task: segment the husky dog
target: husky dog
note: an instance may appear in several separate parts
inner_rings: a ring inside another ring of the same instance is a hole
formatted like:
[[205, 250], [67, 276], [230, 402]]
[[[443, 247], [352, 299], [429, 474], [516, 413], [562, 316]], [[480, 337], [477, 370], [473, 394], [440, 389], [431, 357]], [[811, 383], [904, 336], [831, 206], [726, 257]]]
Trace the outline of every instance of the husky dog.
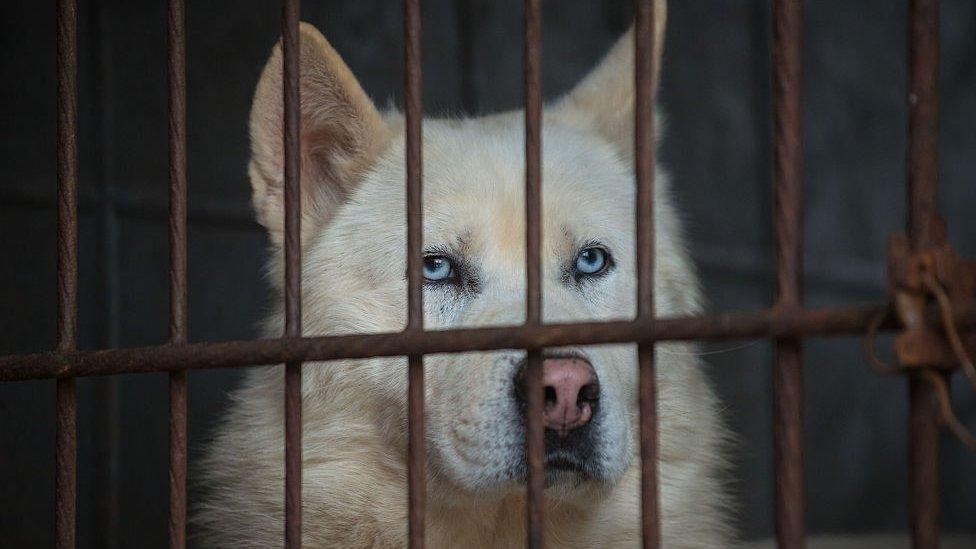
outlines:
[[[305, 336], [403, 330], [406, 318], [404, 121], [400, 112], [379, 112], [337, 53], [316, 29], [303, 23], [300, 38], [301, 86], [303, 322]], [[574, 90], [545, 108], [543, 130], [543, 281], [545, 322], [570, 322], [633, 318], [636, 311], [633, 137], [634, 95], [633, 35], [630, 31]], [[425, 325], [431, 329], [521, 324], [524, 320], [525, 256], [523, 114], [515, 111], [485, 117], [423, 121]], [[406, 359], [392, 358], [304, 364], [303, 371], [303, 540], [307, 547], [404, 547], [407, 533], [406, 432]], [[427, 538], [430, 547], [516, 547], [525, 544], [524, 352], [504, 351], [426, 356]], [[634, 344], [547, 349], [543, 365], [546, 388], [546, 538], [548, 547], [635, 547], [640, 542], [636, 350]], [[238, 390], [198, 472], [209, 490], [194, 516], [210, 545], [224, 547], [280, 547], [283, 537], [283, 370], [278, 366], [252, 370]], [[664, 545], [674, 548], [727, 548], [729, 531], [721, 472], [723, 431], [712, 389], [689, 345], [659, 344], [660, 484]], [[255, 209], [273, 244], [269, 277], [280, 291], [283, 270], [282, 57], [280, 45], [274, 49], [257, 86], [250, 119], [252, 154], [249, 170]], [[698, 282], [683, 245], [681, 226], [672, 205], [666, 176], [658, 171], [655, 189], [657, 315], [687, 315], [700, 311]], [[660, 59], [665, 16], [664, 0], [657, 2], [655, 57]], [[267, 335], [280, 335], [284, 321], [280, 306], [267, 322]]]

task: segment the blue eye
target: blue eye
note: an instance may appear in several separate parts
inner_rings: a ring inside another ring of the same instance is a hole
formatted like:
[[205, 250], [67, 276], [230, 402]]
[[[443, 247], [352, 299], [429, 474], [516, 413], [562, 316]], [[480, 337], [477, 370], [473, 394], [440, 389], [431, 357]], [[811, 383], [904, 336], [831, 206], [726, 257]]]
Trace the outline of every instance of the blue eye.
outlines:
[[590, 247], [582, 249], [577, 256], [575, 263], [575, 270], [582, 275], [592, 275], [600, 273], [607, 267], [608, 261], [608, 252], [602, 248], [596, 247]]
[[455, 271], [454, 266], [451, 260], [443, 256], [433, 255], [424, 257], [424, 276], [426, 280], [434, 282], [447, 280], [455, 276]]

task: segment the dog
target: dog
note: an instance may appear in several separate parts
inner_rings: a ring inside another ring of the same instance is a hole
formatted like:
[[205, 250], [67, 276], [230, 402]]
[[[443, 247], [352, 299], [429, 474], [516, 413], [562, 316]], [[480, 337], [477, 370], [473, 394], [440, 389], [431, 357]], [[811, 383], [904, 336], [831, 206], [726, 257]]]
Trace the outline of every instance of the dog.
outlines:
[[[335, 50], [314, 27], [300, 25], [303, 326], [305, 336], [400, 331], [406, 322], [404, 119], [399, 112], [379, 112]], [[543, 109], [543, 318], [548, 323], [629, 319], [635, 317], [634, 38], [630, 30], [574, 89]], [[525, 319], [524, 114], [515, 111], [474, 118], [425, 119], [423, 127], [424, 306], [428, 330], [521, 324]], [[309, 547], [405, 547], [407, 532], [406, 432], [407, 369], [405, 357], [304, 364], [303, 369], [303, 543]], [[501, 351], [425, 356], [427, 471], [426, 537], [430, 547], [516, 547], [525, 544], [524, 351]], [[547, 393], [545, 538], [549, 547], [636, 547], [640, 542], [636, 345], [546, 349], [543, 364]], [[266, 547], [283, 543], [283, 369], [276, 365], [248, 371], [199, 466], [207, 494], [193, 515], [209, 547]], [[724, 432], [716, 398], [692, 346], [682, 343], [658, 344], [660, 490], [663, 544], [673, 548], [721, 548], [730, 544], [727, 496], [722, 481]], [[282, 52], [276, 45], [257, 85], [250, 120], [252, 155], [249, 168], [255, 212], [273, 244], [268, 273], [280, 297], [283, 275]], [[655, 180], [656, 314], [687, 315], [701, 311], [700, 289], [669, 192], [667, 175], [658, 169]], [[656, 3], [654, 57], [661, 60], [666, 10], [663, 0]], [[269, 337], [283, 330], [282, 299], [265, 324]]]

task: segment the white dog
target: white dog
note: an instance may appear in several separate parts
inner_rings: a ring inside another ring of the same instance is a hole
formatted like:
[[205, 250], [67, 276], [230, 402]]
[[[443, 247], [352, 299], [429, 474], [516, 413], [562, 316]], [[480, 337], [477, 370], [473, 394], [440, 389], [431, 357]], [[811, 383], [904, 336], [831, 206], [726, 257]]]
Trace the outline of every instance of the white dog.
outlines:
[[[406, 319], [404, 139], [402, 115], [378, 111], [334, 49], [312, 26], [301, 26], [303, 308], [305, 336], [401, 331]], [[635, 315], [633, 120], [633, 36], [629, 32], [590, 75], [566, 96], [545, 108], [543, 129], [543, 277], [545, 322], [566, 322], [631, 318]], [[424, 120], [424, 296], [426, 325], [431, 329], [520, 324], [524, 319], [523, 114], [512, 112], [481, 118]], [[310, 547], [403, 547], [406, 539], [406, 359], [398, 358], [304, 364], [304, 544]], [[524, 402], [520, 379], [523, 351], [426, 356], [428, 479], [427, 539], [430, 547], [515, 547], [524, 544], [525, 520]], [[547, 392], [547, 479], [546, 538], [548, 547], [635, 547], [640, 541], [635, 345], [549, 349], [544, 364]], [[283, 373], [280, 366], [249, 371], [199, 471], [210, 490], [194, 517], [215, 547], [279, 547], [283, 537]], [[668, 547], [727, 547], [729, 530], [720, 475], [723, 431], [713, 393], [690, 346], [680, 344], [659, 345], [660, 473], [664, 544]], [[280, 290], [282, 275], [282, 62], [280, 46], [274, 50], [257, 87], [250, 122], [252, 153], [250, 171], [255, 209], [275, 246], [270, 263], [271, 278]], [[681, 228], [670, 201], [667, 178], [659, 170], [655, 185], [657, 314], [685, 315], [699, 312], [698, 282], [684, 249]], [[655, 56], [660, 57], [665, 15], [663, 0], [658, 2]], [[267, 322], [268, 336], [282, 333], [281, 308]]]

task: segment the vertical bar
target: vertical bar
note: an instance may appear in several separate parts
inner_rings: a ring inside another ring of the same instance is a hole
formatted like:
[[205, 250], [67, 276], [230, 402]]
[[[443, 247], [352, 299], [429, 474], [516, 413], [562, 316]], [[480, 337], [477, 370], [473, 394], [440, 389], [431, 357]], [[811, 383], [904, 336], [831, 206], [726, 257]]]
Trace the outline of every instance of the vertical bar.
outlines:
[[[423, 235], [422, 212], [422, 84], [421, 17], [419, 0], [404, 0], [404, 34], [406, 146], [408, 308], [407, 330], [423, 331]], [[408, 361], [408, 536], [410, 549], [424, 548], [424, 524], [426, 496], [426, 468], [424, 418], [424, 375], [422, 355], [409, 355]]]
[[[524, 33], [523, 55], [525, 126], [526, 267], [527, 284], [526, 303], [526, 325], [540, 325], [542, 320], [541, 270], [541, 244], [542, 240], [541, 217], [542, 196], [541, 149], [541, 109], [542, 105], [541, 58], [541, 0], [525, 0], [523, 17]], [[544, 526], [545, 480], [544, 401], [542, 358], [541, 350], [530, 350], [527, 354], [526, 387], [527, 398], [526, 423], [527, 501], [527, 539], [529, 548], [543, 548]]]
[[912, 537], [912, 546], [916, 549], [933, 549], [939, 547], [939, 532], [940, 510], [939, 487], [938, 405], [934, 391], [920, 376], [912, 375], [909, 379], [909, 437], [908, 448], [910, 509]]
[[[168, 0], [168, 77], [170, 207], [169, 227], [170, 235], [170, 343], [176, 345], [187, 343], [187, 236], [186, 125], [185, 17], [183, 0]], [[169, 420], [169, 544], [172, 549], [182, 549], [186, 544], [187, 390], [187, 372], [182, 370], [171, 373], [169, 379]]]
[[[945, 239], [939, 221], [937, 202], [938, 138], [939, 0], [910, 0], [909, 5], [908, 42], [909, 82], [907, 95], [908, 117], [907, 170], [907, 233], [912, 250], [917, 253], [937, 246]], [[909, 487], [913, 548], [930, 549], [938, 546], [940, 513], [939, 488], [938, 407], [934, 390], [921, 376], [913, 375], [909, 377], [909, 441], [908, 445]]]
[[[77, 14], [74, 0], [58, 0], [57, 9], [58, 131], [58, 349], [63, 352], [74, 350], [76, 346], [77, 302], [77, 87]], [[57, 380], [56, 401], [57, 424], [56, 433], [56, 512], [55, 527], [56, 547], [71, 548], [75, 546], [76, 515], [76, 461], [77, 447], [75, 378], [65, 377]]]
[[[301, 258], [300, 119], [299, 0], [283, 0], [283, 40], [284, 174], [284, 204], [285, 316], [285, 336], [298, 337], [302, 335], [301, 290]], [[285, 369], [285, 546], [292, 549], [301, 547], [302, 507], [302, 394], [301, 363], [287, 363]]]
[[[775, 0], [773, 4], [774, 208], [774, 230], [777, 286], [775, 307], [782, 310], [799, 310], [802, 306], [803, 207], [802, 122], [802, 0]], [[801, 338], [775, 339], [773, 372], [774, 424], [774, 451], [776, 530], [779, 547], [796, 549], [804, 547], [804, 406], [804, 392]]]
[[[639, 320], [654, 317], [654, 174], [655, 170], [653, 86], [655, 54], [655, 23], [654, 0], [637, 0], [635, 18], [635, 177], [636, 181], [637, 299]], [[661, 547], [658, 482], [658, 435], [656, 367], [653, 343], [638, 345], [641, 481], [641, 526], [643, 547], [648, 549]]]
[[918, 251], [939, 245], [944, 239], [939, 229], [937, 198], [939, 80], [939, 0], [911, 0], [909, 4], [909, 86], [907, 98], [908, 111], [907, 192], [907, 230], [911, 246]]

